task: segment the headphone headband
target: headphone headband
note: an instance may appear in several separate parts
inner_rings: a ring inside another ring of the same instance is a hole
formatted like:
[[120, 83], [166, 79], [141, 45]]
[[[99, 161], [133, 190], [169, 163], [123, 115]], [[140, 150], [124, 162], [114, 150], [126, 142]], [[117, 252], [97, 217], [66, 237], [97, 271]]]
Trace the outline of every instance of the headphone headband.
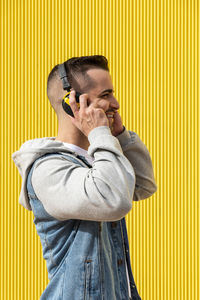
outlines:
[[58, 65], [60, 78], [62, 80], [63, 84], [63, 89], [69, 91], [70, 91], [71, 87], [68, 81], [67, 76], [67, 75], [64, 63], [62, 64], [60, 64]]

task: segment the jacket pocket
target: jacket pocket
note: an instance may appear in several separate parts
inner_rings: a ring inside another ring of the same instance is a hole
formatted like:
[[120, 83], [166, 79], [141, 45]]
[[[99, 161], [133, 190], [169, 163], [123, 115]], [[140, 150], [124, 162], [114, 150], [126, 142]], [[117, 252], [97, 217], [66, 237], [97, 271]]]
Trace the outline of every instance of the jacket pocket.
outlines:
[[85, 273], [84, 280], [85, 280], [84, 283], [84, 300], [92, 300], [90, 296], [91, 286], [91, 276], [92, 260], [90, 259], [86, 259], [85, 262], [84, 266], [85, 270], [84, 268]]

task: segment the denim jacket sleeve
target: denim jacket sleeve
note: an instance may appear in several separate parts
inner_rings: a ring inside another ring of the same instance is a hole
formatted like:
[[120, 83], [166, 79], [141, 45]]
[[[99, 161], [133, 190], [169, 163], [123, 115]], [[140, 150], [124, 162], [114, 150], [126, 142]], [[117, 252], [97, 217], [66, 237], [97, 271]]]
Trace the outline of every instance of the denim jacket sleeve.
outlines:
[[157, 190], [157, 186], [155, 181], [152, 163], [151, 158], [149, 152], [147, 148], [140, 138], [135, 132], [126, 130], [125, 125], [123, 132], [116, 137], [119, 141], [122, 148], [124, 154], [130, 162], [134, 169], [136, 178], [135, 188], [133, 198], [134, 201], [138, 201], [138, 200], [147, 198], [153, 195]]
[[135, 173], [131, 164], [124, 154], [117, 138], [112, 135], [109, 126], [101, 126], [94, 129], [89, 133], [88, 138], [90, 145], [88, 149], [88, 154], [95, 157], [91, 168], [83, 167], [60, 156], [52, 156], [41, 159], [35, 162], [32, 177], [32, 184], [36, 195], [41, 202], [48, 213], [59, 220], [74, 219], [101, 221], [114, 221], [119, 220], [125, 216], [132, 208], [132, 202], [135, 185]]

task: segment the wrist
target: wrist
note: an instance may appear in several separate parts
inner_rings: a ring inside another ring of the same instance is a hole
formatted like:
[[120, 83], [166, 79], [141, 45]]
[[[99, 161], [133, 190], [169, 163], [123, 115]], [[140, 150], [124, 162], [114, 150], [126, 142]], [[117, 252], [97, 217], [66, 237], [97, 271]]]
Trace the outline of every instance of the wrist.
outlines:
[[125, 127], [124, 125], [121, 130], [116, 134], [116, 136], [119, 135], [124, 132], [126, 128]]

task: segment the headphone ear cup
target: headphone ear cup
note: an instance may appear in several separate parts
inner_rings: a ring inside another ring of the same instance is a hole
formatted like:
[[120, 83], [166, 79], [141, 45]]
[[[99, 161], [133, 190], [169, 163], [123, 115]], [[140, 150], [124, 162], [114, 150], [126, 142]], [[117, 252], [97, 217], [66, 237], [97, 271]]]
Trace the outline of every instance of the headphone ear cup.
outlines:
[[74, 117], [74, 115], [69, 104], [67, 104], [63, 99], [62, 102], [62, 106], [65, 112], [71, 116]]
[[[74, 116], [73, 112], [70, 106], [69, 100], [70, 92], [68, 92], [65, 96], [63, 100], [62, 101], [62, 106], [66, 113], [72, 116], [73, 118]], [[76, 92], [75, 96], [76, 102], [77, 105], [80, 110], [80, 106], [79, 97], [81, 94], [77, 92]]]

